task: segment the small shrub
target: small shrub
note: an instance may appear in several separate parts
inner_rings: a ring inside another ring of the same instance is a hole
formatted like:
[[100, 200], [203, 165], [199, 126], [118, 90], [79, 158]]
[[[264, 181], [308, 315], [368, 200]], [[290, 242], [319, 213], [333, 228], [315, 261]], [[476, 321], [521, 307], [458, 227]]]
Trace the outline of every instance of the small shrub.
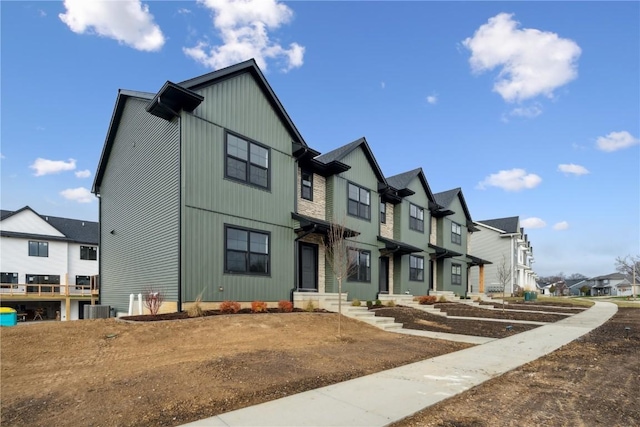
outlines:
[[436, 296], [433, 296], [426, 295], [422, 296], [419, 296], [418, 299], [419, 304], [424, 305], [431, 305], [435, 303], [437, 299]]
[[352, 301], [351, 305], [354, 306], [358, 307], [361, 306], [361, 301], [359, 299], [355, 299], [355, 297]]
[[289, 313], [293, 311], [293, 306], [292, 302], [286, 300], [282, 300], [278, 302], [278, 307], [280, 311], [285, 313]]
[[376, 300], [374, 305], [378, 306], [382, 305], [382, 302], [378, 299]]
[[482, 302], [482, 298], [480, 297], [476, 297], [474, 300], [474, 301], [479, 303]]
[[396, 305], [394, 300], [389, 300], [387, 303], [387, 307], [395, 307]]
[[313, 301], [309, 300], [305, 306], [305, 311], [309, 312], [313, 312], [315, 309], [315, 307]]
[[372, 301], [368, 300], [366, 303], [367, 308], [368, 307], [372, 307], [373, 304]]
[[240, 309], [241, 308], [239, 303], [234, 301], [223, 301], [220, 305], [220, 312], [222, 313], [229, 314], [233, 314], [237, 313]]
[[254, 313], [260, 313], [267, 312], [267, 306], [266, 302], [260, 301], [253, 301], [251, 304], [251, 311]]
[[187, 311], [188, 316], [191, 317], [201, 317], [204, 315], [204, 311], [201, 306], [202, 296], [202, 294], [199, 294], [194, 303], [191, 305]]
[[446, 303], [447, 302], [447, 298], [444, 295], [440, 295], [439, 299], [438, 297], [438, 302], [442, 303]]

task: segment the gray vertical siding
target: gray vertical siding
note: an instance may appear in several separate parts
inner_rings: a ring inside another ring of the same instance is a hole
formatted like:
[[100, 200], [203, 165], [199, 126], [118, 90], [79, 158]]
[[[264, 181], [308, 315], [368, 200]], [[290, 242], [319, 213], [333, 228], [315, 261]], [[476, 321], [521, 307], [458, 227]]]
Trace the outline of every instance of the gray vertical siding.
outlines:
[[[182, 297], [185, 302], [192, 301], [201, 293], [204, 301], [236, 300], [241, 301], [289, 299], [290, 290], [294, 287], [294, 234], [291, 213], [294, 209], [296, 193], [293, 171], [297, 167], [291, 153], [292, 138], [251, 76], [247, 73], [198, 90], [206, 99], [192, 114], [183, 114], [182, 131], [182, 200], [183, 208], [182, 231]], [[235, 275], [224, 273], [224, 224], [233, 224], [270, 233], [270, 260], [271, 274], [267, 276]], [[258, 188], [225, 178], [225, 133], [226, 129], [270, 148], [269, 152], [270, 170], [270, 189]]]
[[136, 294], [151, 286], [164, 292], [166, 301], [178, 301], [179, 243], [179, 123], [177, 119], [168, 122], [145, 112], [147, 101], [131, 98], [127, 100], [100, 189], [101, 231], [101, 303], [116, 307], [118, 312], [125, 312], [128, 308], [129, 294]]

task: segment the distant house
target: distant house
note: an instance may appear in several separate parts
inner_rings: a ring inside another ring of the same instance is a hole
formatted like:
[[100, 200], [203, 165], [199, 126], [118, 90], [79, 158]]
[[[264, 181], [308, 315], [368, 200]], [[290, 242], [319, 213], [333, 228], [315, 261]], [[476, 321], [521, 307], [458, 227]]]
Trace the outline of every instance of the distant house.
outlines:
[[612, 273], [610, 274], [591, 278], [587, 281], [591, 286], [591, 296], [632, 296], [632, 284], [624, 274], [620, 273]]
[[[485, 270], [486, 293], [501, 292], [501, 285], [498, 275], [498, 269], [504, 265], [509, 276], [509, 280], [505, 287], [505, 293], [511, 294], [518, 288], [525, 290], [533, 290], [537, 289], [536, 280], [536, 275], [532, 267], [534, 261], [532, 245], [520, 224], [519, 217], [509, 217], [477, 221], [473, 222], [481, 232], [472, 234], [470, 249], [475, 255], [494, 263], [487, 266]], [[477, 271], [471, 270], [471, 277], [472, 284], [478, 282]]]
[[41, 318], [55, 319], [57, 311], [61, 320], [74, 320], [83, 318], [83, 306], [90, 303], [97, 295], [96, 279], [99, 269], [99, 224], [95, 222], [41, 215], [26, 205], [21, 209], [14, 211], [0, 210], [0, 268], [1, 272], [0, 301], [2, 305], [14, 308], [27, 320], [33, 320], [38, 310]]

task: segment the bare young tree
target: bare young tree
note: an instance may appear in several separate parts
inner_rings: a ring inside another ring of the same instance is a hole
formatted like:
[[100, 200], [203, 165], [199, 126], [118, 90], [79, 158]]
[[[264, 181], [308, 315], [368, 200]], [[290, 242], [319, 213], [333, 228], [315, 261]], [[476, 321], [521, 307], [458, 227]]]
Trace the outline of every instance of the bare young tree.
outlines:
[[342, 282], [355, 272], [358, 266], [357, 260], [349, 249], [346, 234], [348, 230], [345, 225], [344, 217], [340, 222], [331, 222], [327, 235], [323, 240], [327, 261], [338, 283], [338, 336], [341, 336], [342, 298], [341, 300], [342, 290]]
[[164, 295], [161, 291], [157, 290], [151, 287], [145, 289], [143, 296], [144, 300], [143, 301], [144, 307], [148, 309], [151, 315], [156, 315], [164, 301]]
[[504, 298], [507, 285], [511, 282], [511, 271], [510, 267], [507, 263], [506, 257], [503, 254], [501, 263], [497, 267], [497, 278], [501, 288], [502, 296], [502, 310], [504, 313]]

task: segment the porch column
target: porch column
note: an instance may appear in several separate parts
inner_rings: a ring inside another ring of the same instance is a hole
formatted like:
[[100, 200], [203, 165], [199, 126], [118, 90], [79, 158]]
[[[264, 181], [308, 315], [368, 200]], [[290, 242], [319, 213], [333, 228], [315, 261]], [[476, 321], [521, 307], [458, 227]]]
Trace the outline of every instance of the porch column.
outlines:
[[479, 293], [484, 293], [484, 264], [480, 264], [479, 267]]

